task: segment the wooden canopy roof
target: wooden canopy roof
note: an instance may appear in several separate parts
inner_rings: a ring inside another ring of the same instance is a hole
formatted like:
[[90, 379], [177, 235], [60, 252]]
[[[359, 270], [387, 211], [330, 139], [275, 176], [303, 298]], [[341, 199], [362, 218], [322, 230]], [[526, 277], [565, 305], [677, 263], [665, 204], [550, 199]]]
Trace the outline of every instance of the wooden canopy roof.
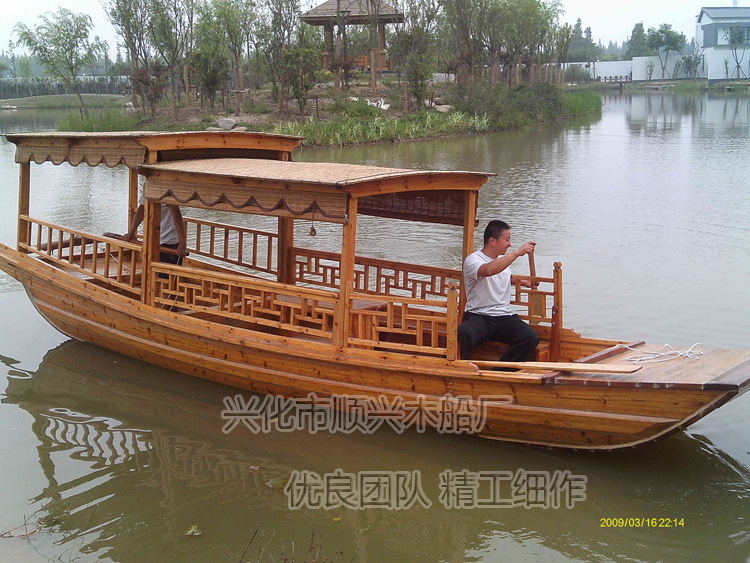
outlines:
[[313, 216], [322, 220], [346, 223], [348, 219], [350, 199], [359, 199], [358, 212], [363, 214], [449, 224], [463, 224], [465, 192], [479, 189], [492, 174], [475, 172], [425, 171], [331, 163], [222, 158], [168, 162], [142, 166], [141, 172], [147, 177], [146, 197], [152, 201], [205, 208], [296, 217]]
[[[15, 159], [18, 164], [52, 162], [56, 164], [69, 163], [75, 167], [85, 161], [90, 167], [102, 164], [113, 167], [123, 164], [131, 168], [137, 168], [149, 161], [183, 158], [199, 153], [203, 156], [233, 155], [271, 158], [271, 153], [291, 152], [304, 138], [255, 132], [140, 132], [54, 132], [9, 134], [5, 137], [17, 146]], [[158, 153], [150, 158], [149, 153]]]
[[[300, 20], [313, 26], [330, 25], [338, 23], [338, 10], [347, 14], [344, 23], [346, 25], [363, 25], [372, 23], [373, 16], [376, 16], [377, 23], [404, 23], [404, 14], [394, 7], [384, 2], [377, 0], [328, 0], [322, 4], [314, 8], [301, 16]], [[376, 6], [371, 6], [374, 1]]]

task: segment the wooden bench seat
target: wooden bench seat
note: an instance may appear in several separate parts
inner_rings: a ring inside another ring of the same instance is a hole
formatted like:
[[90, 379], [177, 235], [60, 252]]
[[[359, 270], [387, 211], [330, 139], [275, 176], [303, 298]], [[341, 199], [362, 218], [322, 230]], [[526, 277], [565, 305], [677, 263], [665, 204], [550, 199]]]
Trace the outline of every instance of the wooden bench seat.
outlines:
[[[504, 343], [493, 341], [486, 341], [472, 351], [470, 359], [479, 360], [485, 360], [492, 361], [501, 358], [509, 346]], [[534, 353], [533, 361], [549, 361], [549, 342], [541, 339]]]

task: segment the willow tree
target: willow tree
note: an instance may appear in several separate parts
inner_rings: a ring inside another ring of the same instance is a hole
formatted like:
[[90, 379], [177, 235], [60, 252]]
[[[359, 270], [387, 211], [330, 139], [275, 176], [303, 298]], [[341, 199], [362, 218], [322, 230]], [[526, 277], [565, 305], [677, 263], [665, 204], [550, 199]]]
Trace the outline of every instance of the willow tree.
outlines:
[[49, 12], [39, 17], [41, 23], [30, 28], [22, 23], [18, 23], [14, 29], [18, 36], [18, 43], [27, 47], [32, 55], [47, 73], [61, 79], [66, 86], [72, 89], [79, 99], [83, 113], [89, 115], [81, 93], [77, 77], [83, 67], [95, 63], [97, 59], [106, 49], [106, 43], [97, 36], [90, 40], [90, 33], [93, 27], [91, 17], [85, 14], [76, 14], [65, 8], [58, 8], [57, 12]]

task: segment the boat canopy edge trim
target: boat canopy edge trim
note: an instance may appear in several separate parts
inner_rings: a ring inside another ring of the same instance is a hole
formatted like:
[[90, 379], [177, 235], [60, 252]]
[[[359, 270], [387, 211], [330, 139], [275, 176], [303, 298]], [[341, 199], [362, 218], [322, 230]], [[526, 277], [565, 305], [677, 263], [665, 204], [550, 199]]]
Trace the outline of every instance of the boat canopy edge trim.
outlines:
[[191, 207], [245, 213], [289, 217], [300, 219], [305, 218], [337, 223], [347, 223], [350, 195], [344, 192], [299, 190], [289, 189], [282, 190], [269, 188], [191, 182], [148, 178], [145, 187], [145, 196], [148, 200], [160, 203]]
[[66, 144], [34, 145], [19, 145], [16, 150], [15, 161], [19, 164], [27, 164], [32, 161], [38, 164], [49, 162], [58, 165], [67, 162], [73, 166], [77, 166], [84, 162], [93, 167], [103, 164], [111, 168], [123, 164], [131, 168], [137, 168], [145, 162], [146, 148], [135, 143], [129, 147], [115, 146], [116, 147], [91, 144], [70, 145]]

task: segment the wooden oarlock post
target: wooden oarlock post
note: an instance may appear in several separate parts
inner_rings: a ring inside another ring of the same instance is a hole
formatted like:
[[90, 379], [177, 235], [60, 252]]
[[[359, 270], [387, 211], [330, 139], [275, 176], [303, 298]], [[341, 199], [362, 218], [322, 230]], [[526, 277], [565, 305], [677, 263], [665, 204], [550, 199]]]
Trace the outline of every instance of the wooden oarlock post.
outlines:
[[555, 262], [553, 274], [553, 287], [554, 294], [551, 319], [552, 318], [549, 355], [549, 360], [553, 362], [558, 361], [560, 355], [561, 341], [561, 333], [563, 324], [562, 305], [562, 274], [560, 262]]

